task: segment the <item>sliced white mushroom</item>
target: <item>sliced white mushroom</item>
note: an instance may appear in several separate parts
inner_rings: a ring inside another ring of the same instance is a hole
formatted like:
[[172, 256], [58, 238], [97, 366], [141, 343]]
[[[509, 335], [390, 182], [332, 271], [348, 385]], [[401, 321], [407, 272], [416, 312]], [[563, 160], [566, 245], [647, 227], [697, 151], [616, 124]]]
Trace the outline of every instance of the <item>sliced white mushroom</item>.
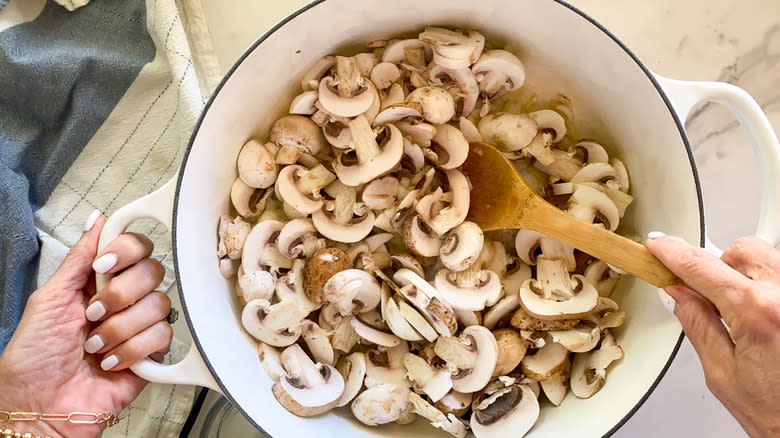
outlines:
[[565, 366], [565, 364], [568, 360], [568, 350], [563, 346], [555, 342], [547, 342], [543, 347], [536, 350], [529, 350], [521, 362], [521, 368], [523, 373], [527, 376], [535, 380], [541, 380], [546, 379]]
[[362, 193], [361, 198], [365, 205], [369, 208], [376, 210], [390, 208], [396, 201], [400, 188], [399, 182], [397, 178], [390, 176], [379, 178], [373, 180], [367, 184]]
[[409, 351], [408, 345], [406, 341], [401, 341], [398, 345], [391, 347], [378, 346], [377, 348], [369, 350], [365, 352], [366, 360], [366, 377], [364, 381], [366, 387], [369, 388], [382, 384], [389, 383], [405, 387], [411, 387], [411, 384], [406, 377], [406, 370], [403, 365], [403, 360], [405, 356]]
[[442, 239], [438, 236], [431, 232], [429, 228], [421, 221], [418, 214], [408, 218], [404, 223], [403, 229], [404, 241], [410, 251], [416, 255], [423, 257], [433, 257], [438, 255], [441, 249]]
[[351, 410], [355, 418], [362, 423], [368, 426], [376, 426], [393, 422], [399, 419], [403, 413], [408, 411], [411, 407], [408, 397], [410, 391], [408, 387], [394, 384], [381, 384], [369, 388], [357, 395], [351, 405]]
[[388, 286], [383, 284], [382, 288], [381, 311], [382, 317], [387, 324], [391, 332], [403, 340], [412, 341], [420, 341], [424, 339], [422, 335], [413, 327], [400, 311], [399, 304], [392, 296]]
[[290, 105], [289, 112], [290, 114], [307, 115], [311, 115], [318, 111], [315, 105], [316, 101], [317, 103], [318, 95], [317, 91], [312, 90], [308, 91], [305, 91], [294, 98]]
[[609, 159], [608, 154], [602, 145], [592, 140], [583, 139], [576, 143], [574, 147], [577, 149], [582, 151], [584, 161], [589, 164], [596, 163], [608, 163]]
[[382, 93], [381, 99], [381, 103], [380, 110], [394, 105], [403, 103], [405, 99], [404, 89], [400, 83], [397, 82], [392, 85], [386, 91]]
[[540, 131], [549, 130], [553, 131], [554, 135], [552, 139], [553, 144], [561, 141], [567, 132], [564, 118], [556, 111], [548, 109], [544, 109], [527, 114], [537, 122], [537, 126]]
[[[596, 305], [598, 297], [598, 292], [582, 275], [574, 274], [569, 281], [567, 272], [565, 281], [560, 283], [547, 280], [529, 279], [523, 285], [519, 293], [519, 297], [521, 304], [526, 311], [533, 316], [540, 319], [570, 319], [579, 318], [588, 314]], [[567, 290], [562, 287], [568, 281], [570, 286]], [[556, 269], [557, 273], [561, 271]]]
[[398, 285], [403, 296], [416, 308], [420, 311], [438, 333], [444, 336], [451, 336], [457, 331], [458, 325], [451, 306], [441, 297], [440, 292], [421, 277], [409, 269], [404, 268], [397, 271], [393, 276], [393, 281]]
[[536, 121], [527, 114], [515, 114], [499, 112], [488, 115], [480, 120], [478, 124], [478, 128], [481, 135], [486, 142], [506, 152], [511, 152], [521, 150], [527, 147], [538, 133], [538, 127]]
[[386, 347], [393, 347], [399, 345], [402, 341], [400, 338], [392, 334], [384, 332], [374, 328], [369, 325], [364, 323], [357, 318], [352, 317], [351, 321], [352, 327], [360, 338], [370, 343]]
[[569, 245], [538, 232], [530, 230], [521, 229], [517, 232], [515, 240], [515, 247], [517, 255], [523, 262], [529, 265], [536, 265], [537, 261], [537, 253], [541, 251], [540, 256], [550, 259], [558, 259], [563, 260], [567, 270], [572, 271], [576, 268], [576, 262], [574, 256], [574, 248]]
[[395, 64], [388, 62], [382, 62], [374, 66], [370, 74], [371, 81], [375, 84], [378, 89], [383, 90], [388, 88], [395, 82], [399, 80], [401, 76], [401, 72]]
[[431, 422], [431, 425], [448, 433], [457, 438], [464, 438], [466, 434], [466, 427], [464, 423], [452, 414], [446, 415], [432, 405], [427, 401], [414, 392], [410, 392], [408, 395], [409, 400], [412, 404], [412, 411]]
[[281, 362], [279, 350], [274, 347], [262, 342], [258, 343], [258, 354], [261, 365], [268, 376], [274, 381], [276, 381], [286, 374], [286, 372]]
[[275, 187], [276, 196], [294, 211], [302, 215], [308, 215], [322, 208], [323, 201], [319, 196], [319, 190], [326, 186], [335, 180], [336, 176], [331, 173], [321, 165], [310, 170], [301, 165], [288, 165], [281, 170]]
[[302, 310], [297, 304], [296, 300], [284, 300], [272, 305], [267, 299], [256, 299], [247, 303], [242, 312], [242, 325], [248, 333], [260, 341], [272, 346], [281, 347], [291, 345], [299, 338], [301, 331], [300, 325], [308, 313]]
[[217, 256], [220, 258], [228, 258], [233, 260], [237, 260], [241, 258], [244, 243], [251, 229], [251, 225], [243, 220], [240, 216], [233, 218], [223, 214], [219, 219], [218, 226], [218, 247]]
[[366, 372], [366, 363], [364, 354], [360, 352], [355, 352], [345, 356], [341, 357], [336, 365], [336, 368], [342, 376], [345, 382], [345, 389], [337, 405], [339, 407], [349, 404], [358, 394], [363, 387], [363, 382]]
[[615, 231], [619, 223], [619, 212], [614, 202], [605, 194], [588, 186], [581, 184], [577, 184], [569, 200], [567, 208], [567, 213], [585, 222], [592, 223], [597, 219], [610, 231]]
[[445, 300], [455, 308], [463, 310], [479, 311], [496, 303], [501, 297], [501, 284], [499, 276], [495, 272], [487, 270], [471, 269], [461, 272], [454, 272], [448, 269], [442, 269], [435, 275], [435, 286]]
[[403, 141], [401, 132], [393, 124], [387, 125], [380, 130], [380, 135], [383, 139], [379, 145], [367, 119], [361, 115], [349, 123], [357, 160], [355, 164], [345, 164], [345, 154], [343, 153], [333, 161], [333, 167], [341, 182], [349, 186], [357, 186], [365, 183], [392, 170], [401, 160], [403, 153]]
[[457, 127], [447, 124], [437, 126], [436, 133], [432, 139], [430, 148], [436, 155], [437, 159], [435, 165], [442, 169], [453, 169], [462, 165], [468, 156], [469, 144], [463, 133]]
[[334, 365], [334, 361], [335, 357], [333, 349], [328, 338], [328, 334], [315, 322], [308, 320], [304, 320], [301, 324], [301, 338], [315, 361], [323, 364]]
[[304, 417], [318, 415], [328, 411], [335, 407], [340, 399], [345, 387], [344, 380], [339, 372], [332, 366], [313, 362], [298, 345], [294, 344], [284, 350], [280, 355], [282, 364], [288, 373], [273, 384], [272, 390], [273, 394], [282, 406], [293, 414]]
[[498, 356], [495, 368], [492, 375], [494, 377], [507, 375], [517, 368], [525, 356], [527, 348], [527, 343], [518, 332], [511, 328], [504, 328], [493, 331], [498, 348]]
[[435, 214], [431, 213], [428, 224], [435, 233], [443, 235], [448, 231], [462, 223], [467, 216], [470, 204], [470, 188], [468, 180], [460, 170], [456, 169], [449, 169], [443, 171], [440, 176], [448, 189], [448, 193], [452, 198], [450, 205], [442, 209]]
[[476, 125], [472, 121], [465, 117], [460, 117], [459, 124], [459, 129], [464, 135], [466, 139], [469, 143], [476, 142], [482, 142], [483, 140], [482, 136]]
[[464, 329], [459, 338], [443, 336], [437, 339], [435, 349], [436, 354], [444, 360], [454, 370], [452, 380], [454, 390], [465, 393], [472, 393], [480, 390], [486, 386], [490, 381], [498, 359], [498, 348], [495, 337], [488, 329], [482, 326], [469, 326]]
[[610, 163], [616, 172], [616, 182], [620, 191], [627, 193], [629, 189], [629, 179], [627, 170], [622, 160], [615, 158], [610, 159]]
[[466, 394], [455, 391], [451, 391], [433, 405], [445, 415], [453, 414], [456, 417], [462, 417], [470, 409], [473, 398], [473, 394]]
[[323, 287], [323, 294], [326, 301], [335, 305], [342, 316], [354, 315], [360, 313], [369, 311], [375, 308], [379, 305], [381, 294], [380, 285], [374, 277], [366, 272], [358, 269], [346, 269], [332, 275], [325, 283]]
[[382, 56], [382, 62], [385, 62], [395, 64], [399, 64], [407, 61], [407, 55], [408, 51], [416, 49], [424, 49], [424, 45], [423, 42], [415, 38], [409, 39], [398, 40], [389, 44], [386, 46]]
[[591, 315], [595, 320], [599, 328], [603, 329], [608, 328], [615, 328], [620, 326], [624, 323], [626, 316], [625, 312], [619, 309], [616, 302], [608, 298], [600, 296], [596, 307], [592, 310]]
[[267, 149], [265, 145], [254, 139], [250, 139], [242, 148], [237, 159], [237, 165], [240, 178], [248, 185], [255, 188], [266, 188], [272, 185], [276, 181], [277, 173], [277, 168], [274, 155]]
[[277, 120], [271, 128], [270, 140], [281, 148], [276, 155], [276, 163], [282, 165], [295, 163], [301, 154], [306, 153], [317, 155], [328, 144], [323, 136], [321, 129], [310, 118], [300, 115], [287, 115]]
[[483, 395], [474, 400], [472, 407], [473, 412], [470, 422], [471, 429], [476, 438], [497, 438], [515, 436], [524, 436], [537, 421], [540, 410], [536, 394], [526, 385], [511, 385], [493, 393]]
[[275, 193], [269, 188], [265, 190], [253, 188], [249, 186], [239, 177], [237, 177], [231, 187], [231, 201], [237, 212], [246, 219], [254, 219], [264, 212], [269, 197]]
[[612, 362], [623, 358], [623, 351], [621, 347], [616, 344], [614, 338], [608, 330], [604, 330], [600, 347], [596, 350], [585, 353], [579, 353], [574, 355], [571, 373], [571, 387], [573, 394], [579, 398], [589, 398], [603, 387], [606, 379], [606, 370]]
[[452, 388], [451, 373], [445, 369], [437, 369], [432, 366], [424, 359], [411, 353], [407, 353], [404, 358], [403, 364], [407, 371], [407, 378], [411, 381], [414, 388], [426, 394], [430, 399], [434, 403], [442, 399]]
[[525, 69], [521, 61], [513, 54], [505, 50], [497, 49], [484, 52], [471, 68], [481, 90], [491, 99], [498, 97], [506, 93], [521, 88], [525, 81]]
[[448, 269], [455, 272], [465, 271], [478, 257], [482, 250], [484, 242], [484, 234], [478, 225], [469, 221], [465, 221], [451, 230], [445, 235], [444, 240], [439, 251], [439, 257], [442, 264]]
[[301, 81], [301, 86], [304, 91], [316, 90], [321, 79], [324, 76], [336, 65], [336, 60], [334, 56], [324, 56], [315, 62], [307, 71], [304, 75]]
[[555, 330], [567, 330], [573, 328], [580, 320], [575, 318], [565, 319], [549, 319], [551, 320], [537, 318], [528, 313], [524, 308], [519, 307], [512, 316], [510, 323], [513, 327], [520, 329], [522, 334], [523, 331], [536, 332]]
[[480, 92], [478, 84], [472, 72], [469, 68], [455, 69], [450, 69], [433, 63], [428, 70], [428, 77], [432, 83], [440, 83], [453, 97], [456, 107], [456, 115], [461, 116], [468, 116], [474, 109]]
[[269, 269], [273, 272], [278, 273], [279, 269], [290, 269], [292, 266], [292, 260], [284, 256], [280, 253], [276, 244], [276, 239], [284, 224], [282, 222], [273, 220], [268, 220], [260, 222], [253, 226], [245, 240], [242, 256], [242, 267], [245, 273], [250, 273], [256, 271]]
[[432, 139], [436, 132], [436, 129], [434, 125], [420, 121], [413, 120], [411, 121], [401, 121], [394, 124], [399, 129], [401, 133], [413, 143], [425, 148], [430, 146]]
[[564, 366], [549, 377], [539, 382], [542, 389], [550, 402], [555, 406], [560, 406], [567, 393], [568, 390], [571, 367], [569, 360], [567, 359], [564, 364]]
[[478, 32], [471, 30], [457, 30], [453, 31], [448, 29], [435, 27], [426, 27], [424, 31], [418, 35], [418, 39], [433, 49], [433, 62], [444, 67], [454, 69], [460, 69], [469, 67], [481, 56], [485, 42], [485, 38]]
[[326, 76], [319, 82], [318, 91], [318, 100], [324, 109], [333, 114], [342, 117], [355, 117], [367, 111], [374, 102], [375, 96], [368, 87], [364, 85], [361, 90], [354, 94], [349, 96], [341, 95], [341, 93], [336, 91], [336, 82], [334, 78], [330, 76]]
[[548, 332], [552, 340], [562, 345], [568, 350], [572, 352], [579, 353], [590, 351], [596, 346], [601, 336], [601, 331], [597, 321], [593, 318], [587, 318], [582, 320], [573, 328], [566, 330], [556, 330]]
[[441, 87], [425, 86], [416, 89], [409, 94], [406, 99], [407, 102], [422, 104], [422, 112], [424, 120], [435, 125], [441, 125], [446, 123], [454, 117], [455, 113], [455, 103], [451, 94]]
[[244, 305], [250, 301], [257, 299], [265, 299], [270, 300], [276, 288], [277, 279], [269, 272], [265, 270], [256, 270], [249, 273], [244, 273], [242, 268], [238, 269], [236, 286], [238, 295]]
[[614, 180], [617, 174], [616, 170], [609, 164], [605, 163], [591, 163], [584, 166], [571, 178], [570, 182], [573, 184], [578, 184], [588, 182], [604, 183], [610, 180]]
[[349, 243], [353, 243], [361, 240], [367, 236], [373, 228], [375, 220], [375, 214], [369, 209], [364, 215], [350, 219], [347, 223], [340, 223], [334, 220], [334, 218], [323, 210], [319, 210], [312, 214], [312, 220], [315, 227], [319, 233], [328, 238], [337, 242]]
[[509, 317], [513, 314], [516, 309], [520, 306], [516, 292], [512, 294], [508, 294], [491, 307], [484, 313], [483, 320], [483, 325], [487, 328], [492, 330], [499, 322]]
[[310, 219], [293, 219], [285, 224], [280, 231], [277, 242], [280, 253], [289, 258], [307, 257], [311, 257], [315, 251], [322, 249], [323, 242], [317, 238], [315, 229]]

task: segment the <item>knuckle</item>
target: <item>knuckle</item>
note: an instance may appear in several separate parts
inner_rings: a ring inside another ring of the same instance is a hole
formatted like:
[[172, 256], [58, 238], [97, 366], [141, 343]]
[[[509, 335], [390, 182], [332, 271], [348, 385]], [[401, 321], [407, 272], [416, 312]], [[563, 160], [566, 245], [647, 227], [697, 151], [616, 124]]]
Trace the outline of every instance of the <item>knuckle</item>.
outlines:
[[151, 293], [151, 297], [154, 301], [153, 302], [157, 308], [161, 310], [164, 317], [170, 310], [172, 305], [170, 297], [166, 294], [160, 291], [155, 291]]
[[164, 341], [164, 345], [168, 345], [171, 343], [173, 336], [173, 329], [171, 325], [166, 322], [162, 321], [160, 323], [160, 333]]
[[124, 234], [132, 239], [137, 245], [139, 245], [142, 250], [151, 253], [154, 248], [154, 244], [146, 235], [139, 233], [133, 232], [129, 232]]
[[101, 301], [111, 308], [108, 310], [116, 311], [130, 304], [131, 299], [127, 290], [125, 287], [121, 277], [113, 277], [110, 281], [102, 293]]
[[719, 399], [726, 395], [728, 386], [728, 376], [725, 372], [718, 368], [711, 367], [705, 370], [705, 382], [708, 389]]
[[151, 274], [155, 280], [160, 281], [164, 278], [166, 270], [162, 264], [158, 260], [151, 258], [146, 258], [138, 262], [143, 268], [148, 269]]

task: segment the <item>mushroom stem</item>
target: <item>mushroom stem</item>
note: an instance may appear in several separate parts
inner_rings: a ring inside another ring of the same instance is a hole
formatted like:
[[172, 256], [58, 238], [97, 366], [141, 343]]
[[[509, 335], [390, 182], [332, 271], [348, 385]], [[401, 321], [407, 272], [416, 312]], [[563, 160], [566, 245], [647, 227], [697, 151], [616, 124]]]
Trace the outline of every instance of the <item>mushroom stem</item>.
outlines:
[[360, 72], [356, 58], [350, 57], [336, 56], [336, 72], [338, 80], [337, 88], [340, 95], [347, 97], [353, 96], [357, 90], [359, 90], [363, 83], [363, 79]]
[[353, 143], [357, 156], [359, 162], [365, 162], [376, 156], [381, 152], [376, 141], [374, 133], [368, 121], [365, 116], [361, 115], [349, 122]]
[[297, 181], [296, 185], [299, 191], [306, 194], [314, 193], [316, 191], [326, 186], [335, 180], [337, 176], [331, 173], [324, 165], [320, 164], [309, 170], [304, 172]]

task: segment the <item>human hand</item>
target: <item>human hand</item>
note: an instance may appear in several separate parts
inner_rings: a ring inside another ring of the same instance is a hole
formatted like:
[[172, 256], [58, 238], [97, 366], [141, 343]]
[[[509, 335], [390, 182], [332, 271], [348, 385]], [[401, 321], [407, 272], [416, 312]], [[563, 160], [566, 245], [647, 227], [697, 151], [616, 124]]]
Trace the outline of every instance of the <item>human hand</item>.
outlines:
[[708, 388], [734, 416], [751, 437], [780, 437], [780, 334], [780, 253], [761, 239], [754, 237], [741, 238], [726, 249], [720, 258], [702, 248], [694, 247], [677, 237], [662, 236], [647, 239], [647, 248], [692, 289], [674, 286], [664, 289], [675, 300], [674, 312], [701, 360]]
[[[102, 413], [110, 411], [118, 415], [141, 391], [147, 382], [126, 368], [148, 355], [160, 361], [168, 350], [172, 337], [172, 328], [165, 320], [171, 306], [169, 298], [163, 293], [153, 290], [163, 281], [164, 269], [160, 263], [149, 257], [153, 248], [152, 242], [144, 236], [131, 233], [122, 234], [97, 255], [98, 240], [106, 218], [98, 216], [93, 225], [72, 248], [55, 274], [29, 298], [19, 325], [0, 359], [0, 410], [51, 413], [69, 413], [75, 411]], [[63, 422], [17, 422], [10, 425], [17, 431], [77, 438], [98, 436], [104, 425], [75, 425]], [[93, 262], [96, 270], [116, 274], [105, 289], [96, 292]]]

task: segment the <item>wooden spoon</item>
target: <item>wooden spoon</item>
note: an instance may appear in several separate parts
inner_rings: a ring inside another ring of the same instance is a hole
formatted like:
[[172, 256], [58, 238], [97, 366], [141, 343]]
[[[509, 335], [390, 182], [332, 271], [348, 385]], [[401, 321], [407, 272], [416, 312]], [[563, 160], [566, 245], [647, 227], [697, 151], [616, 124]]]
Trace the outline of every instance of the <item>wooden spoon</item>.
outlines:
[[533, 191], [506, 156], [494, 147], [483, 143], [472, 143], [467, 160], [462, 166], [472, 185], [470, 207], [467, 219], [477, 224], [485, 231], [508, 228], [520, 228], [534, 230], [560, 240], [578, 249], [659, 287], [684, 284], [642, 245], [603, 228], [580, 220], [558, 209]]

